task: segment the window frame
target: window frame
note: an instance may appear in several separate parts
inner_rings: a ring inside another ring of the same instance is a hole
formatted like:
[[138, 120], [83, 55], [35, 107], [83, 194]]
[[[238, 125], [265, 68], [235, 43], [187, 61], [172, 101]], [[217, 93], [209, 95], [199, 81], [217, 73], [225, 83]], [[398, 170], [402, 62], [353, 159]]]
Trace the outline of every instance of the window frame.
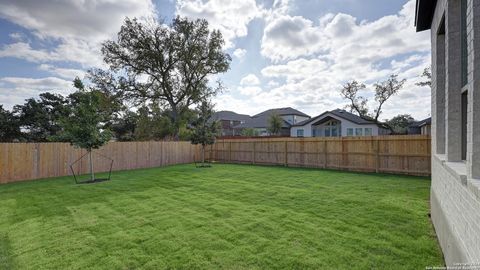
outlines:
[[297, 137], [304, 137], [304, 129], [297, 129], [297, 133], [296, 131]]
[[[355, 136], [363, 136], [363, 128], [355, 128]], [[358, 132], [359, 131], [361, 132]]]
[[[367, 136], [373, 136], [373, 128], [364, 128], [364, 135]], [[367, 134], [367, 130], [370, 130], [369, 134]]]

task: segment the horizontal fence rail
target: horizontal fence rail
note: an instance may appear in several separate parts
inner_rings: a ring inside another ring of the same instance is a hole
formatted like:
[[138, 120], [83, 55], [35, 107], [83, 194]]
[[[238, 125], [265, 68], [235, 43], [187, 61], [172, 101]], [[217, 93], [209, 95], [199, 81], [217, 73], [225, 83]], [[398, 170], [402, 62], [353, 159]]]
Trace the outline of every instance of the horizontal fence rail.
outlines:
[[241, 139], [218, 139], [215, 144], [208, 148], [207, 156], [209, 160], [228, 163], [237, 163], [279, 165], [285, 166], [322, 168], [368, 172], [389, 173], [428, 176], [431, 172], [431, 165], [430, 161], [431, 153], [430, 137], [423, 135], [402, 135], [398, 136], [378, 136], [327, 138], [293, 138]]
[[[81, 149], [76, 148], [67, 143], [0, 143], [0, 184], [35, 179], [71, 175], [70, 164], [86, 153], [86, 151]], [[110, 170], [110, 160], [103, 157], [101, 155], [114, 159], [113, 170], [127, 170], [141, 168], [157, 167], [176, 164], [194, 162], [194, 158], [199, 156], [199, 147], [191, 144], [190, 142], [112, 142], [99, 149], [94, 151], [94, 170], [97, 172], [105, 172]], [[76, 174], [85, 174], [89, 172], [88, 160], [88, 155], [79, 162], [73, 168]]]

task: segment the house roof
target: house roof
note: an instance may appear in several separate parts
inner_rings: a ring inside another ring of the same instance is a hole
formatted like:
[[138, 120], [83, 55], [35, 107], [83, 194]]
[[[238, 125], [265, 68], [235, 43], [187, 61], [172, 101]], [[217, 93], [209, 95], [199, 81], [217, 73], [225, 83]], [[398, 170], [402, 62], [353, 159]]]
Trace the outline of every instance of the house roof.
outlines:
[[216, 111], [212, 117], [213, 120], [226, 120], [241, 121], [245, 121], [251, 118], [250, 117], [249, 115], [241, 114], [236, 113], [232, 111], [218, 111], [217, 113]]
[[[248, 119], [243, 123], [234, 127], [237, 128], [265, 128], [269, 126], [269, 119], [271, 115], [276, 114], [281, 116], [290, 115], [294, 115], [306, 117], [311, 117], [306, 114], [290, 107], [284, 108], [278, 108], [270, 109], [255, 115]], [[288, 128], [292, 125], [284, 120], [282, 123], [282, 128]]]
[[256, 115], [252, 116], [253, 118], [258, 117], [262, 115], [267, 115], [269, 116], [274, 113], [280, 115], [280, 116], [287, 115], [294, 115], [306, 117], [310, 117], [310, 116], [302, 112], [290, 107], [287, 107], [283, 108], [276, 108], [267, 110]]
[[417, 0], [416, 2], [416, 6], [415, 21], [416, 31], [418, 32], [430, 29], [436, 5], [437, 4], [437, 0]]
[[303, 126], [312, 122], [317, 121], [321, 119], [329, 114], [333, 115], [351, 122], [362, 125], [363, 124], [374, 124], [376, 123], [372, 120], [367, 120], [356, 115], [341, 109], [336, 109], [331, 111], [327, 111], [317, 116], [307, 120], [298, 123], [293, 126]]
[[420, 121], [417, 121], [411, 124], [410, 127], [421, 127], [427, 125], [431, 125], [431, 117], [424, 119]]

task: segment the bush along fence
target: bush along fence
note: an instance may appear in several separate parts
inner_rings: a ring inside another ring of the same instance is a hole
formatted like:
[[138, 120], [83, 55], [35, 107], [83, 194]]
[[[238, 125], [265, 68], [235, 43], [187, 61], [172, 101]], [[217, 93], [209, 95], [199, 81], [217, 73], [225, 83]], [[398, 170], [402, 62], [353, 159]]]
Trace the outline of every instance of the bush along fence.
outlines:
[[430, 161], [431, 153], [430, 137], [423, 135], [403, 135], [401, 136], [354, 137], [328, 138], [293, 138], [243, 139], [220, 139], [208, 149], [207, 157], [212, 161], [232, 163], [264, 164], [297, 167], [308, 167], [347, 170], [363, 172], [392, 173], [425, 176], [431, 175], [431, 165]]
[[[75, 148], [67, 143], [0, 143], [0, 183], [7, 183], [33, 179], [72, 175], [70, 164], [71, 164], [85, 154], [85, 150]], [[97, 172], [106, 172], [110, 170], [111, 160], [104, 157], [105, 156], [114, 160], [113, 165], [113, 170], [127, 170], [141, 168], [159, 167], [169, 165], [194, 162], [194, 158], [199, 156], [199, 147], [191, 144], [190, 142], [155, 142], [112, 142], [99, 149], [94, 152], [94, 170]], [[73, 168], [76, 174], [85, 174], [89, 172], [88, 157], [86, 157], [74, 165]]]

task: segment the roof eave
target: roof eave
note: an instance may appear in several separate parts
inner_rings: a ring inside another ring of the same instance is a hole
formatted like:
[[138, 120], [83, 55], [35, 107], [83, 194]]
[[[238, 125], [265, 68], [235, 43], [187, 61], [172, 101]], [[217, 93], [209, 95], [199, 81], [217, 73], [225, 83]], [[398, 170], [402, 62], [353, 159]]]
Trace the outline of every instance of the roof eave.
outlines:
[[438, 0], [417, 0], [416, 2], [415, 23], [416, 31], [418, 32], [430, 29], [437, 1]]

